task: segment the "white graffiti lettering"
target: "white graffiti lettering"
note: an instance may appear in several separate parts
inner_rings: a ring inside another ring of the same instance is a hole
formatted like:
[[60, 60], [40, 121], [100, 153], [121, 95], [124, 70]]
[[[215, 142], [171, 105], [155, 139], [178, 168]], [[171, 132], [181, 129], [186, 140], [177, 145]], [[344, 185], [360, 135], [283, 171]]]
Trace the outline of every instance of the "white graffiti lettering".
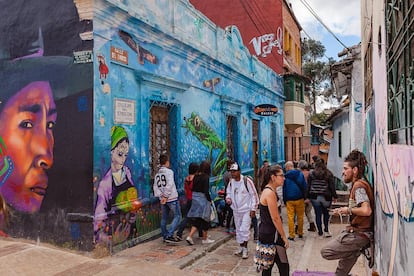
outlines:
[[265, 34], [257, 37], [252, 38], [249, 44], [253, 44], [253, 47], [257, 56], [264, 57], [268, 56], [272, 51], [273, 47], [277, 47], [277, 53], [281, 55], [283, 51], [282, 48], [282, 28], [278, 27], [276, 35], [276, 37], [274, 33]]

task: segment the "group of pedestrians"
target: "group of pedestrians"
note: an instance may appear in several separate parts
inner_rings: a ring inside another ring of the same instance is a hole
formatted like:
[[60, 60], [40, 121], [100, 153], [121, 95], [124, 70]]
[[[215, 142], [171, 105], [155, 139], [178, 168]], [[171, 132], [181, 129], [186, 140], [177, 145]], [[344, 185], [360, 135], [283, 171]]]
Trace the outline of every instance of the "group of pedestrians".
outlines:
[[[161, 154], [159, 159], [160, 167], [154, 178], [154, 196], [158, 197], [160, 202], [162, 215], [160, 224], [163, 241], [167, 243], [177, 243], [183, 240], [183, 232], [189, 221], [191, 225], [191, 229], [186, 239], [190, 246], [194, 244], [192, 237], [197, 230], [201, 238], [204, 245], [215, 242], [208, 237], [208, 230], [210, 226], [211, 204], [211, 199], [209, 191], [209, 180], [211, 172], [210, 162], [202, 161], [199, 166], [197, 163], [191, 163], [189, 166], [188, 176], [184, 179], [184, 187], [186, 199], [182, 207], [184, 214], [183, 219], [181, 213], [181, 207], [178, 198], [178, 194], [174, 179], [174, 174], [170, 167], [169, 157], [165, 154]], [[170, 213], [173, 218], [168, 230], [167, 223]]]
[[[177, 189], [175, 184], [173, 171], [169, 167], [170, 165], [168, 155], [162, 154], [159, 159], [160, 167], [154, 179], [154, 195], [159, 198], [160, 202], [162, 215], [161, 222], [161, 231], [164, 242], [169, 243], [176, 243], [183, 240], [183, 232], [189, 222], [191, 226], [190, 232], [185, 239], [189, 245], [194, 245], [193, 235], [198, 231], [199, 235], [202, 239], [202, 244], [209, 244], [214, 242], [208, 235], [208, 230], [210, 226], [211, 205], [213, 204], [209, 189], [209, 181], [211, 172], [210, 163], [207, 161], [202, 161], [199, 166], [195, 163], [190, 163], [188, 175], [184, 181], [184, 188], [186, 197], [186, 201], [182, 207], [184, 216], [181, 220], [181, 207], [179, 203]], [[225, 180], [225, 191], [224, 200], [228, 210], [231, 210], [226, 218], [229, 229], [234, 224], [236, 239], [240, 246], [235, 254], [243, 258], [248, 258], [248, 252], [247, 247], [250, 235], [250, 229], [253, 221], [253, 228], [257, 227], [256, 211], [258, 207], [259, 198], [254, 184], [251, 178], [242, 175], [240, 166], [234, 161], [229, 161]], [[167, 221], [171, 213], [173, 217], [173, 219], [168, 230], [167, 228]]]
[[[293, 162], [285, 162], [285, 173], [281, 166], [267, 164], [260, 169], [259, 180], [261, 193], [259, 197], [255, 186], [251, 178], [242, 175], [240, 166], [235, 161], [229, 161], [224, 179], [225, 185], [225, 203], [232, 211], [237, 243], [239, 247], [234, 254], [245, 259], [249, 257], [248, 248], [252, 218], [256, 218], [256, 209], [260, 211], [260, 221], [254, 260], [257, 270], [264, 275], [270, 275], [275, 262], [281, 275], [289, 275], [289, 264], [286, 251], [289, 247], [289, 240], [294, 242], [296, 234], [300, 239], [304, 236], [303, 222], [305, 214], [309, 221], [309, 231], [317, 231], [320, 237], [330, 238], [329, 223], [329, 209], [337, 197], [333, 174], [328, 170], [324, 161], [315, 157], [313, 169], [302, 159], [296, 169]], [[183, 240], [183, 232], [189, 221], [192, 226], [186, 240], [189, 245], [194, 245], [193, 235], [198, 231], [204, 245], [214, 242], [208, 235], [212, 201], [209, 191], [210, 163], [204, 160], [199, 166], [192, 162], [189, 167], [189, 174], [185, 179], [184, 185], [187, 201], [183, 206], [184, 216], [180, 224], [181, 210], [172, 171], [169, 167], [169, 161], [167, 155], [160, 155], [160, 168], [154, 179], [154, 195], [159, 197], [162, 211], [161, 230], [164, 242], [175, 243]], [[336, 275], [347, 275], [364, 249], [370, 246], [373, 235], [373, 216], [374, 198], [372, 189], [364, 175], [368, 163], [363, 153], [354, 149], [345, 159], [342, 173], [344, 182], [351, 183], [349, 206], [333, 210], [333, 214], [350, 214], [351, 224], [337, 237], [329, 241], [321, 250], [322, 257], [329, 260], [339, 259]], [[288, 220], [288, 236], [284, 231], [281, 215], [281, 205], [283, 201], [286, 207]], [[166, 224], [170, 211], [174, 218], [168, 230]], [[312, 206], [315, 214], [315, 222], [312, 215]]]
[[[285, 166], [286, 174], [285, 184], [283, 187], [283, 200], [286, 206], [288, 220], [289, 240], [294, 241], [297, 233], [299, 238], [303, 238], [304, 232], [304, 220], [305, 214], [309, 224], [308, 231], [312, 232], [317, 231], [319, 236], [328, 238], [332, 236], [329, 230], [329, 209], [334, 201], [336, 201], [337, 197], [334, 179], [333, 175], [327, 167], [323, 159], [316, 157], [312, 169], [304, 159], [298, 162], [297, 168], [294, 167], [294, 163], [291, 161], [286, 162]], [[313, 208], [315, 216], [311, 213]]]

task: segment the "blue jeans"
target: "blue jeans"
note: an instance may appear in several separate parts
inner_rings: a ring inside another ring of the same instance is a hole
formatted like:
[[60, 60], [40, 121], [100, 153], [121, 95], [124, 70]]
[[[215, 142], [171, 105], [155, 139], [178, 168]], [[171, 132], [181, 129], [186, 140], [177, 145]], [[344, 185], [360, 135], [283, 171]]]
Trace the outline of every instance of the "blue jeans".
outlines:
[[182, 215], [182, 219], [178, 226], [177, 231], [177, 236], [183, 237], [182, 236], [184, 230], [187, 226], [188, 221], [187, 214], [189, 210], [191, 207], [191, 200], [187, 200], [187, 201], [182, 207], [182, 211], [183, 211]]
[[[175, 230], [176, 230], [181, 219], [181, 214], [180, 205], [177, 199], [176, 201], [168, 202], [161, 206], [162, 215], [160, 228], [161, 226], [161, 232], [163, 239], [165, 239], [169, 237], [173, 237]], [[173, 219], [170, 226], [168, 230], [167, 229], [167, 221], [171, 211], [173, 218]]]
[[329, 211], [328, 209], [331, 205], [331, 201], [327, 201], [324, 196], [320, 195], [318, 195], [316, 199], [311, 199], [312, 204], [315, 212], [315, 219], [316, 225], [318, 229], [318, 234], [321, 235], [323, 234], [322, 227], [322, 215], [323, 217], [324, 229], [324, 233], [329, 231], [328, 223], [329, 225]]

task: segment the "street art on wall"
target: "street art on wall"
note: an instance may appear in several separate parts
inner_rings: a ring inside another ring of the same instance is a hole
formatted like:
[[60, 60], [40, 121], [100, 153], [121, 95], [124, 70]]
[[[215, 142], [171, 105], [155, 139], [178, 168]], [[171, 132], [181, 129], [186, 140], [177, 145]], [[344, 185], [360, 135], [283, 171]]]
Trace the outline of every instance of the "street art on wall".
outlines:
[[129, 142], [128, 135], [123, 127], [114, 125], [111, 129], [111, 163], [110, 167], [99, 183], [96, 194], [97, 194], [94, 216], [94, 226], [95, 240], [97, 243], [102, 242], [107, 243], [112, 242], [113, 246], [128, 239], [135, 238], [137, 235], [135, 224], [137, 210], [143, 205], [138, 199], [138, 194], [132, 179], [130, 169], [125, 164], [129, 151]]
[[277, 54], [282, 55], [283, 50], [282, 47], [282, 28], [278, 26], [276, 33], [270, 33], [255, 37], [252, 38], [249, 43], [252, 44], [256, 55], [260, 57], [266, 57], [271, 54], [273, 48], [277, 48], [276, 49]]
[[13, 170], [13, 163], [10, 157], [6, 155], [6, 146], [2, 137], [0, 137], [0, 187], [4, 184], [10, 175]]
[[122, 30], [119, 30], [118, 33], [120, 37], [137, 55], [138, 60], [141, 65], [143, 65], [145, 60], [153, 64], [157, 64], [157, 60], [156, 56], [149, 51], [138, 44], [133, 38], [130, 34]]
[[[92, 142], [86, 138], [87, 132], [76, 121], [81, 116], [86, 121], [90, 110], [93, 68], [91, 59], [81, 57], [83, 53], [91, 53], [93, 43], [88, 39], [82, 40], [82, 34], [92, 29], [89, 19], [80, 20], [79, 15], [84, 10], [82, 5], [76, 6], [72, 0], [62, 0], [57, 6], [54, 1], [46, 0], [41, 2], [17, 0], [0, 11], [0, 36], [2, 40], [0, 47], [1, 58], [0, 65], [0, 148], [0, 193], [13, 214], [10, 219], [7, 231], [12, 236], [36, 237], [43, 240], [54, 240], [58, 243], [71, 238], [71, 229], [80, 229], [78, 223], [67, 223], [62, 210], [71, 205], [72, 210], [89, 207], [82, 202], [90, 195], [85, 194], [68, 204], [73, 198], [71, 192], [89, 181], [78, 181], [83, 177], [76, 165], [63, 162], [62, 152], [69, 148], [72, 153], [65, 156], [65, 161], [82, 159], [77, 155], [82, 155], [83, 160], [88, 160], [88, 153], [79, 152], [80, 144]], [[62, 179], [62, 171], [71, 169], [71, 175]], [[82, 139], [70, 139], [82, 131]], [[31, 224], [31, 228], [25, 228], [21, 221]], [[48, 220], [53, 217], [53, 223]]]
[[56, 106], [53, 97], [53, 93], [49, 83], [45, 81], [37, 81], [33, 80], [22, 85], [21, 89], [16, 91], [14, 87], [6, 91], [11, 93], [16, 92], [8, 98], [4, 97], [4, 103], [2, 102], [0, 117], [1, 124], [0, 129], [0, 136], [4, 141], [7, 158], [4, 159], [11, 170], [8, 176], [3, 179], [0, 191], [6, 202], [16, 210], [29, 213], [34, 213], [39, 211], [48, 186], [48, 178], [46, 171], [53, 166], [53, 151], [54, 141], [53, 130], [57, 117]]
[[218, 148], [219, 152], [212, 167], [212, 176], [222, 175], [226, 169], [226, 160], [227, 162], [226, 152], [227, 148], [225, 142], [223, 142], [212, 128], [206, 124], [196, 112], [192, 112], [189, 118], [184, 117], [184, 124], [181, 126], [187, 130], [186, 135], [189, 131], [193, 135], [205, 146], [209, 149], [208, 161], [212, 164], [213, 158], [213, 150]]

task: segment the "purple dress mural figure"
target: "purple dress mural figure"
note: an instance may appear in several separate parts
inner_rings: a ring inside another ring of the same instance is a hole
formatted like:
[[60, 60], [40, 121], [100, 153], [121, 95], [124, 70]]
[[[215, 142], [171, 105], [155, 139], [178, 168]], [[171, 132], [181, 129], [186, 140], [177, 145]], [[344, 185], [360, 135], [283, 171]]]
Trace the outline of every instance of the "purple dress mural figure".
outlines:
[[141, 205], [137, 198], [138, 196], [137, 191], [132, 180], [130, 169], [124, 165], [129, 151], [129, 142], [127, 134], [124, 128], [119, 126], [113, 126], [111, 130], [111, 166], [100, 182], [97, 191], [97, 196], [94, 219], [94, 226], [95, 240], [97, 243], [104, 242], [112, 242], [113, 246], [137, 235], [135, 223], [136, 217], [136, 211]]

